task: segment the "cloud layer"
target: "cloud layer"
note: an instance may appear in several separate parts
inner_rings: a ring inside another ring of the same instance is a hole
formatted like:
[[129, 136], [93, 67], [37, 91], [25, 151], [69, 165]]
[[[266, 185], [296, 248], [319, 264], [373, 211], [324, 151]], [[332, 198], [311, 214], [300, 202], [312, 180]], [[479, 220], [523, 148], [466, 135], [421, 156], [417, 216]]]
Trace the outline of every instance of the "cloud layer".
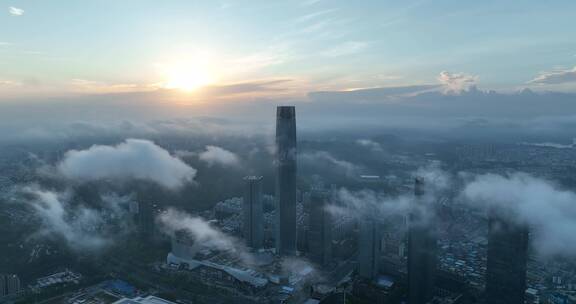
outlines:
[[442, 71], [439, 75], [437, 79], [445, 88], [445, 92], [450, 93], [458, 93], [469, 90], [473, 86], [474, 86], [478, 78], [477, 76], [473, 76], [468, 74], [460, 73], [451, 73], [446, 71]]
[[206, 163], [210, 166], [217, 165], [227, 166], [231, 166], [235, 167], [240, 166], [240, 158], [234, 153], [220, 147], [210, 145], [205, 147], [205, 151], [199, 153], [198, 158], [202, 161]]
[[160, 225], [161, 229], [169, 236], [174, 236], [176, 232], [185, 231], [193, 240], [195, 245], [199, 248], [204, 248], [230, 252], [242, 259], [246, 263], [251, 264], [253, 259], [248, 250], [240, 240], [226, 234], [202, 218], [190, 215], [182, 211], [171, 208], [157, 217], [157, 221]]
[[477, 176], [463, 188], [463, 195], [472, 205], [486, 210], [495, 209], [509, 215], [511, 220], [518, 224], [527, 225], [531, 228], [532, 243], [537, 251], [544, 256], [576, 256], [576, 197], [576, 193], [560, 189], [550, 182], [521, 172], [505, 176], [490, 174]]
[[66, 153], [64, 160], [57, 167], [59, 172], [67, 178], [77, 180], [90, 180], [113, 179], [121, 180], [134, 179], [141, 179], [155, 182], [169, 189], [177, 189], [188, 183], [192, 182], [196, 174], [196, 170], [177, 158], [172, 156], [169, 152], [147, 140], [127, 139], [126, 141], [115, 146], [96, 145], [86, 150], [72, 150]]
[[572, 68], [573, 69], [559, 70], [549, 71], [541, 73], [539, 76], [529, 82], [529, 83], [540, 84], [560, 84], [572, 82], [576, 82], [576, 67]]
[[101, 249], [110, 244], [110, 240], [103, 235], [98, 230], [104, 223], [101, 215], [97, 211], [79, 206], [72, 206], [69, 202], [69, 193], [60, 193], [52, 191], [44, 190], [35, 186], [22, 187], [22, 192], [31, 197], [27, 202], [33, 208], [37, 215], [41, 220], [43, 229], [38, 231], [36, 236], [45, 237], [55, 236], [62, 237], [71, 249], [76, 250], [94, 250]]

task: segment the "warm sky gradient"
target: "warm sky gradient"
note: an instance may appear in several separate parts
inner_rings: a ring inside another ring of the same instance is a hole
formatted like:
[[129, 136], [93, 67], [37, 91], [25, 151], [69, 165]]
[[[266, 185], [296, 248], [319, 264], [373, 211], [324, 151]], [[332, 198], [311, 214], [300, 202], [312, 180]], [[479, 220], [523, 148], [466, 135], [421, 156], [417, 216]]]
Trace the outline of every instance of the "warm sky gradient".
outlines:
[[475, 83], [482, 89], [515, 90], [525, 87], [544, 90], [576, 91], [576, 1], [498, 0], [470, 1], [455, 0], [365, 1], [303, 0], [291, 1], [275, 1], [109, 0], [79, 1], [14, 0], [1, 2], [0, 13], [0, 100], [18, 97], [155, 90], [159, 88], [179, 88], [186, 94], [203, 94], [207, 90], [221, 97], [247, 92], [255, 96], [303, 96], [312, 91], [337, 90], [441, 83], [455, 89]]

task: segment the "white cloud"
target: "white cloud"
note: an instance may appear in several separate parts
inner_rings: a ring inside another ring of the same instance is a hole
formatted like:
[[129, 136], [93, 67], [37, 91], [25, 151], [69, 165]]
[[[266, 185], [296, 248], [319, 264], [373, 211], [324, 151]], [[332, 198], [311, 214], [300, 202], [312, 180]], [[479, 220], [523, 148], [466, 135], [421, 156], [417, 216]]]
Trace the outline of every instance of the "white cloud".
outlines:
[[300, 5], [305, 6], [312, 6], [321, 2], [321, 0], [306, 0], [300, 3], [302, 4]]
[[22, 83], [14, 81], [8, 80], [1, 80], [0, 78], [0, 88], [3, 87], [14, 87], [22, 85]]
[[202, 161], [206, 163], [210, 166], [218, 164], [224, 166], [240, 166], [240, 158], [234, 153], [220, 147], [214, 146], [206, 146], [206, 150], [198, 154], [198, 158]]
[[359, 41], [349, 41], [340, 45], [328, 50], [323, 52], [322, 54], [329, 57], [337, 57], [355, 54], [367, 48], [369, 44], [367, 42]]
[[95, 145], [86, 150], [72, 150], [67, 152], [63, 161], [58, 164], [58, 169], [65, 177], [76, 180], [124, 179], [142, 179], [152, 181], [170, 189], [176, 189], [187, 183], [192, 182], [196, 174], [196, 170], [177, 158], [172, 156], [169, 152], [147, 140], [129, 139], [115, 146]]
[[202, 218], [190, 215], [184, 212], [171, 208], [165, 212], [158, 216], [157, 220], [160, 224], [160, 228], [169, 236], [174, 236], [176, 232], [184, 231], [193, 239], [194, 243], [199, 249], [204, 248], [230, 252], [236, 255], [246, 263], [251, 264], [253, 259], [252, 255], [248, 251], [241, 241], [223, 232]]
[[548, 181], [522, 173], [517, 173], [504, 176], [492, 174], [481, 175], [476, 177], [464, 187], [463, 194], [472, 206], [488, 210], [499, 210], [517, 224], [528, 225], [531, 230], [532, 243], [537, 251], [545, 257], [558, 255], [567, 256], [576, 256], [576, 201], [576, 193], [560, 189]]
[[34, 186], [23, 187], [22, 192], [33, 197], [27, 203], [31, 205], [39, 218], [42, 220], [42, 224], [45, 229], [39, 231], [36, 236], [51, 236], [55, 235], [63, 238], [72, 250], [99, 249], [109, 244], [109, 240], [96, 231], [103, 223], [102, 218], [95, 210], [76, 206], [75, 208], [68, 203], [69, 193], [60, 193], [44, 190]]
[[331, 154], [325, 151], [318, 151], [312, 152], [299, 154], [299, 160], [304, 164], [311, 166], [323, 166], [334, 167], [339, 170], [344, 172], [348, 176], [353, 176], [358, 174], [359, 170], [358, 166], [350, 162], [336, 158]]
[[461, 73], [451, 73], [446, 71], [442, 71], [436, 79], [444, 86], [446, 93], [458, 93], [469, 90], [471, 87], [475, 86], [476, 82], [479, 78], [477, 76]]
[[16, 16], [22, 16], [24, 14], [24, 10], [20, 8], [13, 7], [9, 7], [9, 9], [8, 10], [11, 15]]
[[380, 144], [376, 142], [369, 139], [358, 139], [356, 142], [358, 145], [366, 147], [376, 152], [378, 152], [382, 151], [382, 148]]
[[573, 69], [557, 70], [543, 72], [533, 80], [529, 81], [529, 83], [538, 84], [559, 84], [572, 82], [576, 82], [576, 67], [572, 68]]

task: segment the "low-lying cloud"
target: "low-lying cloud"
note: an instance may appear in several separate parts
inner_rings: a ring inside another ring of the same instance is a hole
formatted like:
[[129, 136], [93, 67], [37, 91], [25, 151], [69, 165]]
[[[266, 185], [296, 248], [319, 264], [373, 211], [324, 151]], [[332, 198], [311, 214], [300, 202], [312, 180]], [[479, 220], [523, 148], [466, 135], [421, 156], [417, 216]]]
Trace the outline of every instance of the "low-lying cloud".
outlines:
[[57, 165], [58, 171], [67, 178], [75, 180], [87, 180], [118, 179], [116, 180], [140, 179], [154, 182], [169, 189], [177, 189], [193, 181], [197, 171], [178, 158], [173, 156], [167, 151], [149, 140], [127, 139], [126, 141], [115, 146], [95, 145], [85, 150], [71, 150], [66, 153], [63, 161]]
[[239, 157], [234, 153], [221, 147], [208, 145], [210, 146], [206, 146], [205, 151], [198, 153], [198, 159], [206, 163], [210, 166], [216, 165], [229, 166], [236, 167], [241, 165]]
[[21, 189], [23, 194], [30, 197], [26, 202], [34, 209], [36, 215], [42, 222], [42, 229], [36, 233], [35, 237], [60, 237], [64, 239], [69, 247], [74, 250], [96, 250], [101, 249], [110, 244], [110, 240], [103, 235], [98, 229], [104, 224], [102, 216], [96, 210], [70, 204], [70, 193], [61, 193], [42, 189], [36, 186], [26, 186]]
[[546, 257], [558, 255], [563, 256], [576, 256], [576, 193], [562, 189], [550, 182], [524, 173], [516, 173], [504, 176], [492, 174], [481, 175], [476, 177], [464, 187], [463, 195], [472, 206], [488, 210], [500, 211], [504, 214], [509, 215], [511, 221], [519, 225], [528, 225], [531, 230], [532, 243], [537, 252]]
[[299, 159], [304, 165], [309, 166], [318, 166], [331, 167], [336, 169], [337, 171], [342, 172], [347, 176], [353, 176], [357, 175], [360, 169], [358, 166], [352, 163], [345, 160], [339, 159], [329, 153], [325, 151], [318, 151], [314, 152], [309, 152], [303, 153], [298, 155]]
[[242, 259], [242, 261], [248, 264], [252, 264], [253, 257], [242, 241], [223, 232], [201, 217], [193, 216], [182, 211], [177, 210], [173, 208], [170, 208], [157, 217], [157, 221], [160, 225], [160, 228], [168, 235], [173, 237], [177, 232], [182, 231], [186, 232], [192, 239], [198, 248], [203, 248], [230, 252]]

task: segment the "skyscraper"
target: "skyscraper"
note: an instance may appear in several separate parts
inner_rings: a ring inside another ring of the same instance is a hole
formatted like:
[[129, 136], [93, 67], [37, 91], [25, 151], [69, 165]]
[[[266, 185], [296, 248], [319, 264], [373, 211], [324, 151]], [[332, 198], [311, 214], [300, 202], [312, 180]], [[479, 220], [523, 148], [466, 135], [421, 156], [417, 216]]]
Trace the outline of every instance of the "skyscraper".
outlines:
[[276, 139], [277, 158], [276, 161], [277, 170], [276, 189], [277, 211], [277, 227], [276, 246], [277, 252], [281, 255], [295, 255], [296, 251], [296, 169], [296, 131], [295, 106], [281, 106], [277, 108]]
[[308, 238], [308, 246], [311, 260], [320, 265], [325, 265], [329, 263], [332, 257], [332, 225], [330, 215], [326, 209], [329, 197], [329, 192], [319, 188], [313, 188], [310, 194], [310, 214]]
[[262, 176], [246, 176], [244, 179], [246, 183], [244, 196], [243, 209], [243, 226], [244, 236], [247, 246], [256, 249], [261, 249], [263, 244], [264, 230], [263, 208], [262, 193]]
[[[415, 182], [415, 199], [413, 208], [409, 214], [408, 231], [408, 304], [424, 304], [429, 302], [434, 297], [436, 269], [437, 265], [437, 244], [436, 235], [432, 225], [424, 221], [420, 212], [418, 204], [424, 204], [429, 202], [423, 199], [424, 191], [424, 184], [422, 179], [416, 177]], [[428, 208], [425, 210], [433, 210], [433, 208]]]
[[17, 294], [21, 290], [21, 286], [20, 280], [18, 276], [14, 274], [7, 274], [9, 275], [0, 274], [0, 297], [4, 296]]
[[504, 219], [505, 217], [493, 213], [490, 215], [487, 260], [486, 283], [486, 303], [495, 304], [523, 304], [525, 295], [526, 285], [526, 278], [528, 254], [528, 229], [524, 226], [514, 224]]
[[371, 280], [376, 278], [379, 272], [379, 261], [381, 250], [380, 241], [381, 239], [380, 228], [377, 222], [373, 219], [364, 219], [359, 222], [358, 253], [358, 272], [359, 276], [365, 279]]

